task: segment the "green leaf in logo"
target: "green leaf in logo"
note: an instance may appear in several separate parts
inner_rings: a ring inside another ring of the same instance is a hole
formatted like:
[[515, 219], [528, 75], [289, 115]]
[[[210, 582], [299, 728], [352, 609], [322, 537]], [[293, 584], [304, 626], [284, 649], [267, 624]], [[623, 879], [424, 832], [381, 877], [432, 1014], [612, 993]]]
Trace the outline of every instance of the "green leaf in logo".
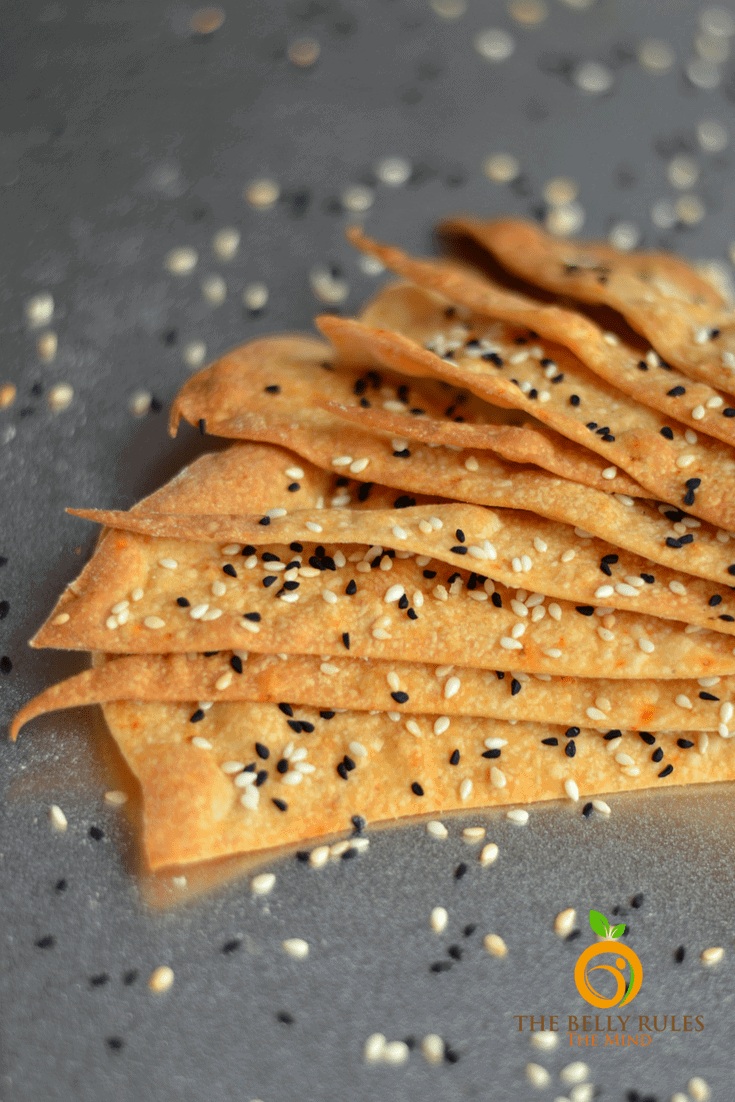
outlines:
[[621, 924], [616, 926], [612, 929], [610, 933], [610, 937], [615, 938], [619, 938], [625, 931], [625, 924]]
[[593, 932], [604, 938], [608, 937], [610, 928], [606, 918], [601, 912], [591, 910], [589, 913], [589, 922]]

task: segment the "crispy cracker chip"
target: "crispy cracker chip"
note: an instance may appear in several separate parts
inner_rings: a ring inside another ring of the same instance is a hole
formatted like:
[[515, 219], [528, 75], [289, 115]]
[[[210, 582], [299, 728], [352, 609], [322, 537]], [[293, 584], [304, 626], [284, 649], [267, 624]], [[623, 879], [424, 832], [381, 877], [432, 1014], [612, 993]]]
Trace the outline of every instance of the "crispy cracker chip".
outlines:
[[673, 255], [622, 253], [601, 244], [558, 241], [531, 223], [513, 220], [485, 221], [463, 217], [446, 222], [446, 229], [467, 232], [498, 258], [508, 269], [547, 289], [588, 302], [604, 303], [621, 312], [633, 329], [643, 334], [665, 361], [679, 368], [686, 375], [735, 394], [735, 326], [731, 309], [722, 309], [722, 300], [709, 284]]
[[[383, 246], [354, 231], [350, 236], [353, 243], [404, 276], [451, 301], [474, 312], [463, 316], [465, 335], [449, 363], [442, 356], [450, 330], [442, 306], [435, 297], [414, 292], [402, 310], [396, 307], [396, 288], [385, 291], [364, 311], [361, 319], [372, 327], [393, 329], [418, 343], [416, 365], [427, 369], [433, 354], [434, 374], [470, 387], [478, 395], [525, 409], [563, 435], [609, 458], [610, 463], [622, 468], [657, 497], [677, 505], [684, 503], [697, 516], [735, 528], [735, 506], [729, 491], [735, 472], [735, 449], [709, 437], [704, 437], [635, 401], [591, 372], [574, 354], [559, 344], [539, 343], [527, 327], [504, 321], [489, 322], [487, 315], [498, 316], [500, 296], [515, 298], [445, 262], [415, 260], [395, 248]], [[554, 365], [556, 384], [544, 373]], [[467, 342], [479, 340], [479, 349], [471, 345], [467, 354]], [[482, 359], [483, 340], [489, 357]], [[428, 356], [421, 355], [421, 347], [428, 349]], [[530, 325], [539, 328], [539, 317]]]
[[[542, 620], [516, 608], [517, 594], [497, 584], [499, 608], [485, 591], [476, 592], [470, 572], [445, 566], [427, 570], [418, 559], [384, 556], [392, 568], [358, 570], [352, 555], [365, 556], [365, 548], [350, 543], [333, 547], [298, 542], [293, 548], [276, 543], [244, 558], [217, 543], [183, 541], [116, 531], [113, 538], [114, 555], [95, 557], [63, 595], [31, 645], [122, 653], [161, 653], [245, 648], [263, 653], [339, 654], [394, 659], [409, 653], [419, 661], [501, 669], [511, 660], [514, 669], [585, 676], [594, 671], [610, 677], [682, 678], [735, 673], [735, 657], [730, 636], [626, 611], [598, 619], [593, 606], [553, 601]], [[228, 576], [227, 567], [232, 566], [237, 577]]]
[[[296, 386], [290, 392], [294, 369], [285, 352], [269, 350], [267, 376], [282, 392], [268, 395], [267, 415], [261, 411], [265, 394], [248, 346], [234, 351], [186, 384], [175, 404], [173, 423], [183, 417], [195, 424], [203, 418], [213, 433], [237, 439], [266, 440], [289, 448], [323, 469], [351, 474], [358, 465], [357, 475], [368, 486], [357, 494], [361, 502], [372, 498], [371, 479], [414, 493], [425, 493], [492, 506], [520, 508], [582, 529], [608, 540], [613, 533], [618, 545], [649, 559], [695, 575], [721, 581], [735, 574], [735, 558], [728, 546], [729, 534], [665, 506], [661, 515], [655, 505], [623, 495], [606, 494], [536, 469], [503, 462], [487, 451], [476, 454], [419, 444], [397, 450], [393, 433], [363, 432], [320, 410], [303, 413], [303, 404], [311, 399]], [[287, 500], [260, 501], [265, 509], [272, 504], [288, 507]], [[200, 507], [197, 512], [208, 506], [205, 494]], [[311, 370], [302, 363], [301, 375]], [[316, 416], [326, 419], [317, 427]], [[371, 385], [369, 370], [363, 377]], [[250, 476], [247, 467], [240, 477]]]
[[[231, 350], [220, 359], [191, 378], [180, 391], [172, 408], [171, 423], [174, 432], [182, 416], [195, 424], [203, 422], [208, 432], [220, 435], [245, 435], [249, 432], [271, 432], [271, 438], [288, 441], [290, 432], [298, 428], [344, 440], [345, 426], [330, 411], [329, 403], [354, 401], [366, 408], [378, 407], [388, 411], [403, 410], [416, 421], [427, 415], [439, 418], [461, 410], [465, 421], [485, 426], [482, 446], [513, 462], [532, 463], [608, 492], [644, 493], [634, 481], [623, 474], [612, 482], [603, 476], [605, 463], [584, 447], [571, 444], [553, 430], [497, 423], [503, 418], [523, 419], [522, 412], [510, 408], [503, 410], [469, 394], [465, 387], [457, 390], [430, 378], [420, 380], [365, 369], [365, 365], [335, 371], [332, 365], [333, 349], [311, 338], [265, 338]], [[370, 455], [363, 446], [361, 455]]]
[[313, 540], [315, 532], [323, 542], [337, 545], [354, 544], [393, 549], [432, 558], [440, 562], [471, 569], [513, 588], [520, 583], [539, 594], [583, 604], [595, 603], [609, 610], [623, 609], [707, 627], [728, 634], [735, 634], [735, 603], [730, 590], [654, 564], [597, 539], [580, 537], [569, 527], [517, 510], [492, 511], [464, 503], [407, 507], [403, 511], [373, 509], [356, 512], [345, 508], [301, 511], [272, 519], [264, 528], [261, 517], [249, 515], [140, 514], [100, 510], [68, 510], [75, 515], [121, 530], [170, 539], [258, 545]]
[[[303, 707], [293, 711], [311, 730], [296, 735], [275, 704], [215, 703], [195, 730], [199, 745], [193, 743], [189, 706], [184, 704], [119, 702], [104, 705], [105, 717], [122, 752], [141, 785], [144, 805], [144, 844], [150, 866], [156, 868], [267, 848], [353, 829], [353, 816], [369, 823], [454, 809], [528, 803], [580, 794], [581, 799], [598, 794], [664, 785], [708, 782], [735, 778], [735, 746], [732, 740], [710, 738], [706, 753], [679, 746], [674, 736], [662, 736], [663, 761], [652, 762], [650, 749], [634, 734], [617, 739], [614, 754], [600, 733], [584, 730], [574, 740], [576, 754], [572, 759], [561, 750], [567, 741], [562, 728], [456, 716], [442, 735], [433, 734], [434, 717], [416, 717], [417, 735], [408, 735], [403, 725], [384, 716], [348, 711], [325, 721], [316, 710]], [[242, 784], [248, 770], [263, 777], [260, 784]], [[231, 774], [221, 767], [232, 762], [247, 767]], [[557, 738], [557, 746], [543, 745], [544, 738]]]
[[[201, 654], [139, 655], [117, 658], [51, 686], [28, 703], [14, 719], [10, 734], [14, 740], [24, 724], [49, 711], [117, 700], [190, 702], [190, 718], [199, 714], [199, 703], [245, 700], [280, 703], [286, 716], [293, 701], [323, 709], [379, 710], [402, 715], [402, 721], [419, 714], [467, 715], [545, 723], [552, 717], [559, 725], [650, 731], [716, 731], [728, 738], [730, 729], [722, 719], [735, 695], [735, 678], [666, 681], [533, 677], [519, 671], [498, 672], [455, 666], [436, 666], [404, 661], [385, 662], [373, 659], [332, 658], [325, 664], [320, 657], [304, 655], [261, 655], [223, 651], [208, 657]], [[445, 691], [451, 677], [459, 680], [459, 689], [449, 696]]]

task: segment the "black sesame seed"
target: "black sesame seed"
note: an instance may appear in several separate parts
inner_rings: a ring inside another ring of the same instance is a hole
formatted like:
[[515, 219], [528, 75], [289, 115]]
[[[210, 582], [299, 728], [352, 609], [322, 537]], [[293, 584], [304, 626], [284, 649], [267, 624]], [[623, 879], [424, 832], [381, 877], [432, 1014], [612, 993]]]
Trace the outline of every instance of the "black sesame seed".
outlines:
[[486, 759], [495, 759], [499, 758], [501, 754], [501, 750], [499, 748], [495, 748], [484, 751], [481, 756]]
[[0, 673], [5, 675], [9, 674], [12, 670], [12, 663], [11, 659], [7, 656], [2, 656], [0, 659]]
[[271, 519], [267, 516], [263, 516], [257, 523], [262, 526], [266, 526], [270, 525]]
[[673, 765], [669, 764], [665, 768], [658, 773], [658, 778], [663, 778], [669, 775], [673, 772]]
[[267, 588], [274, 584], [278, 580], [276, 576], [272, 575], [268, 575], [263, 578], [262, 582], [263, 586]]
[[735, 564], [732, 564], [727, 567], [727, 573], [731, 575], [735, 575]]
[[121, 1050], [124, 1046], [124, 1042], [121, 1038], [115, 1037], [110, 1037], [106, 1039], [106, 1043], [109, 1049], [116, 1051]]
[[603, 556], [600, 563], [609, 564], [616, 564], [619, 560], [619, 556], [616, 554], [608, 554]]
[[678, 549], [682, 547], [681, 542], [677, 539], [673, 537], [667, 537], [666, 542], [666, 546]]
[[219, 651], [206, 651], [208, 652], [203, 652], [204, 656], [207, 657], [215, 656], [219, 654]]
[[593, 805], [591, 802], [587, 802], [582, 809], [582, 813], [583, 817], [588, 818], [590, 817], [593, 811]]
[[287, 803], [283, 800], [279, 798], [272, 798], [272, 802], [279, 810], [283, 812], [287, 811], [288, 807]]
[[468, 549], [461, 545], [457, 545], [450, 548], [451, 552], [458, 555], [466, 555]]
[[677, 746], [683, 749], [687, 749], [694, 746], [694, 741], [684, 738], [677, 738]]
[[694, 538], [692, 534], [688, 533], [678, 538], [679, 540], [680, 546], [688, 545], [688, 544], [693, 542]]
[[289, 1025], [294, 1024], [295, 1020], [291, 1014], [285, 1011], [279, 1011], [276, 1015], [277, 1020], [282, 1023]]
[[644, 582], [648, 584], [652, 584], [655, 582], [655, 578], [653, 575], [647, 574], [642, 573], [640, 576]]
[[686, 394], [686, 387], [678, 385], [674, 387], [667, 392], [667, 396], [676, 397]]
[[497, 367], [503, 367], [503, 361], [499, 354], [492, 352], [487, 352], [482, 354], [480, 358], [485, 361], [493, 363]]
[[104, 833], [102, 829], [94, 825], [89, 828], [89, 834], [92, 839], [96, 841], [102, 840], [104, 837]]
[[663, 756], [663, 751], [660, 747], [655, 750], [651, 756], [653, 761], [657, 763], [662, 760]]
[[434, 579], [437, 575], [437, 571], [425, 569], [423, 572], [423, 576], [428, 579]]
[[233, 670], [237, 673], [241, 675], [243, 670], [243, 666], [242, 659], [237, 655], [232, 655], [230, 659], [230, 664]]
[[406, 704], [409, 700], [409, 694], [403, 691], [394, 691], [396, 692], [391, 692], [391, 696], [396, 702], [400, 704]]
[[224, 573], [229, 576], [235, 578], [238, 576], [235, 568], [232, 564], [228, 563], [222, 567]]
[[60, 893], [65, 891], [68, 885], [66, 879], [62, 878], [56, 882], [55, 887], [56, 892]]
[[345, 754], [343, 758], [343, 762], [348, 772], [352, 771], [356, 768], [356, 764], [354, 760], [346, 754]]
[[416, 782], [412, 782], [411, 789], [414, 794], [418, 796], [424, 796], [424, 790], [420, 783]]
[[436, 973], [447, 971], [452, 968], [452, 961], [439, 961], [434, 963], [430, 967], [430, 971]]
[[[303, 545], [298, 542], [292, 542], [289, 546], [292, 551], [299, 553], [303, 552]], [[245, 554], [245, 551], [242, 552]]]
[[727, 407], [722, 410], [723, 416], [730, 418], [735, 417], [735, 408]]
[[255, 749], [257, 756], [263, 760], [267, 760], [270, 756], [270, 752], [269, 748], [260, 742], [255, 742]]
[[710, 607], [715, 607], [721, 603], [722, 599], [721, 595], [716, 594], [709, 598], [708, 603]]
[[455, 749], [450, 756], [449, 761], [451, 765], [455, 766], [459, 763], [460, 759], [460, 753], [458, 749]]
[[412, 607], [407, 610], [407, 615], [409, 619], [414, 620], [418, 619], [418, 615]]
[[598, 426], [597, 423], [592, 421], [586, 424], [587, 428], [592, 431], [596, 430]]
[[250, 613], [245, 613], [243, 618], [251, 622], [261, 622], [261, 617], [260, 613], [256, 612], [252, 612]]
[[460, 543], [465, 543], [465, 534], [461, 529], [457, 529], [455, 533], [456, 540]]
[[224, 955], [229, 955], [236, 951], [241, 945], [241, 938], [232, 938], [223, 944], [221, 951]]
[[576, 407], [580, 405], [580, 399], [578, 395], [574, 394], [570, 396], [569, 402], [572, 406]]
[[699, 698], [703, 700], [712, 701], [716, 702], [720, 699], [712, 694], [704, 691], [699, 693]]
[[206, 422], [204, 418], [200, 418], [198, 424], [199, 430], [201, 435], [206, 435]]
[[279, 774], [285, 774], [288, 770], [289, 766], [288, 759], [282, 758], [276, 763], [276, 768]]
[[109, 982], [110, 976], [104, 972], [90, 977], [89, 982], [91, 987], [100, 987], [105, 985]]
[[350, 648], [350, 636], [348, 632], [344, 632], [342, 635], [342, 641], [344, 646], [348, 651]]
[[301, 724], [302, 731], [308, 733], [313, 733], [314, 729], [314, 724], [311, 723], [302, 719], [300, 722]]
[[297, 482], [293, 482], [287, 485], [287, 490], [290, 492], [295, 492], [300, 490], [300, 484]]
[[593, 606], [576, 606], [576, 611], [581, 614], [585, 616], [590, 616], [594, 614], [594, 610]]
[[302, 725], [300, 721], [293, 719], [287, 719], [287, 725], [297, 734], [301, 733]]
[[50, 935], [46, 935], [35, 942], [36, 947], [43, 949], [45, 949], [53, 947], [55, 943], [55, 938]]
[[578, 727], [574, 726], [569, 728], [565, 731], [565, 738], [572, 738], [577, 736], [580, 734], [580, 730]]
[[517, 679], [513, 678], [511, 681], [511, 695], [514, 696], [518, 694], [521, 690], [521, 683]]
[[654, 745], [656, 740], [654, 735], [649, 732], [639, 731], [639, 737], [648, 745]]
[[646, 361], [640, 361], [639, 360], [637, 366], [639, 370], [646, 371], [648, 370], [648, 365], [644, 362]]
[[408, 448], [403, 449], [398, 451], [394, 451], [393, 454], [394, 457], [404, 458], [408, 458], [411, 454]]
[[336, 771], [341, 778], [346, 781], [348, 778], [348, 772], [343, 762], [339, 762], [336, 767]]
[[138, 979], [139, 973], [137, 969], [131, 969], [124, 973], [123, 978], [123, 983], [127, 986], [132, 986], [136, 981]]
[[565, 744], [565, 755], [570, 758], [574, 757], [576, 754], [576, 745], [573, 739]]
[[505, 672], [496, 670], [495, 672], [497, 680], [503, 680], [505, 677]]
[[355, 833], [359, 834], [363, 832], [367, 824], [366, 819], [362, 816], [358, 815], [351, 816], [351, 820]]
[[622, 737], [622, 732], [618, 729], [612, 729], [606, 733], [603, 737], [605, 741], [611, 741], [616, 739]]
[[448, 947], [447, 952], [450, 957], [458, 961], [462, 959], [462, 951], [459, 946], [453, 945]]
[[734, 617], [728, 614], [723, 614], [718, 617], [719, 620], [727, 622], [733, 622], [735, 619]]
[[205, 712], [201, 709], [196, 709], [194, 713], [190, 717], [190, 722], [195, 723], [199, 722], [203, 720], [205, 716]]
[[466, 873], [468, 871], [468, 867], [466, 863], [460, 862], [456, 867], [454, 871], [454, 878], [458, 880], [462, 878]]
[[262, 786], [266, 781], [268, 777], [268, 774], [266, 770], [261, 770], [257, 772], [255, 784], [257, 788], [258, 787]]
[[552, 746], [558, 746], [558, 739], [554, 737], [549, 737], [551, 738], [541, 739], [542, 744]]
[[669, 440], [674, 440], [674, 435], [673, 431], [669, 426], [665, 426], [660, 430], [660, 434], [664, 437]]
[[324, 710], [326, 711], [320, 711], [320, 717], [326, 720], [332, 719], [336, 713], [333, 711]]
[[680, 945], [674, 952], [674, 961], [677, 963], [682, 963], [685, 957], [685, 953], [686, 951], [684, 946]]
[[184, 597], [179, 597], [176, 601], [177, 605], [181, 607], [190, 607], [190, 602]]
[[361, 485], [358, 490], [358, 500], [361, 502], [365, 502], [369, 495], [374, 484], [370, 482], [368, 482]]
[[396, 509], [401, 509], [416, 506], [416, 499], [406, 494], [405, 494], [398, 497], [395, 501], [393, 507]]
[[630, 903], [633, 908], [638, 909], [642, 906], [645, 898], [643, 892], [638, 892], [631, 899]]
[[409, 606], [409, 602], [408, 598], [404, 593], [401, 597], [397, 603], [397, 607], [402, 610], [406, 610]]
[[264, 390], [266, 393], [273, 394], [279, 394], [281, 391], [281, 387], [276, 384], [265, 386]]

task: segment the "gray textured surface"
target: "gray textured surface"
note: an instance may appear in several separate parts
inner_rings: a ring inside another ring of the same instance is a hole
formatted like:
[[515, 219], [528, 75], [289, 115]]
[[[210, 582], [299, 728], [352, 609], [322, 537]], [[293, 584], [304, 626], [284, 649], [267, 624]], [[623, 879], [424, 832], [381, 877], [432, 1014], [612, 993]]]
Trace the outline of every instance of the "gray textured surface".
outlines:
[[[735, 210], [730, 154], [698, 154], [693, 129], [702, 117], [733, 125], [732, 77], [710, 92], [693, 88], [681, 74], [696, 32], [697, 6], [680, 0], [600, 0], [586, 13], [549, 0], [550, 18], [537, 30], [515, 27], [499, 3], [472, 4], [463, 18], [444, 22], [419, 0], [232, 4], [222, 29], [205, 41], [184, 33], [190, 8], [129, 2], [23, 5], [5, 11], [0, 306], [4, 344], [0, 382], [15, 381], [19, 399], [0, 415], [2, 505], [0, 599], [10, 601], [0, 646], [14, 668], [1, 678], [3, 724], [29, 695], [82, 666], [80, 657], [28, 651], [25, 642], [90, 551], [94, 533], [62, 512], [63, 505], [125, 507], [162, 482], [204, 446], [191, 432], [169, 441], [163, 412], [134, 420], [127, 405], [134, 390], [149, 389], [165, 407], [187, 374], [180, 351], [189, 339], [205, 340], [210, 356], [257, 333], [307, 327], [317, 308], [307, 276], [314, 263], [339, 264], [352, 288], [345, 309], [354, 309], [373, 286], [340, 236], [346, 216], [327, 207], [348, 183], [369, 180], [376, 159], [400, 152], [423, 170], [403, 189], [380, 186], [366, 224], [379, 235], [427, 251], [433, 220], [452, 210], [532, 212], [547, 178], [564, 174], [580, 180], [586, 233], [602, 235], [617, 218], [636, 221], [647, 245], [661, 243], [693, 256], [726, 256]], [[645, 904], [629, 913], [629, 942], [642, 958], [646, 976], [634, 1013], [704, 1014], [704, 1033], [658, 1035], [649, 1049], [584, 1051], [600, 1099], [622, 1102], [631, 1089], [664, 1102], [694, 1074], [705, 1076], [716, 1100], [732, 1098], [732, 796], [728, 787], [615, 800], [610, 821], [586, 821], [570, 806], [535, 809], [526, 828], [477, 814], [502, 852], [495, 867], [481, 871], [454, 823], [446, 843], [430, 839], [420, 827], [378, 832], [366, 856], [317, 871], [288, 861], [269, 899], [255, 902], [243, 881], [177, 911], [151, 915], [138, 896], [127, 829], [101, 799], [111, 782], [93, 710], [40, 720], [15, 746], [0, 745], [6, 797], [2, 809], [2, 1058], [0, 1096], [8, 1102], [127, 1100], [366, 1100], [553, 1099], [565, 1093], [556, 1073], [580, 1050], [537, 1053], [514, 1027], [513, 1014], [584, 1012], [571, 978], [581, 940], [565, 945], [550, 931], [554, 914], [566, 906], [609, 912], [643, 890]], [[690, 150], [701, 165], [706, 218], [694, 229], [654, 230], [650, 204], [671, 194], [664, 170], [671, 153]], [[403, 1068], [366, 1068], [361, 1057], [364, 1039], [376, 1029], [395, 1039], [440, 1032], [460, 1059], [432, 1069], [416, 1050]], [[38, 363], [22, 304], [40, 289], [55, 295], [59, 353], [51, 365]], [[240, 197], [243, 184], [259, 175], [273, 175], [287, 195], [307, 189], [311, 200], [301, 216], [287, 200], [268, 212], [250, 210]], [[609, 97], [585, 97], [564, 75], [568, 59], [611, 63], [616, 81]], [[522, 162], [528, 194], [488, 183], [481, 160], [494, 151], [512, 151]], [[473, 33], [486, 26], [510, 27], [518, 45], [509, 61], [491, 66], [472, 49]], [[634, 62], [634, 44], [649, 36], [669, 40], [678, 59], [670, 73], [656, 77]], [[208, 247], [214, 230], [233, 223], [243, 231], [242, 249], [227, 266], [214, 261]], [[184, 243], [198, 248], [201, 260], [193, 276], [176, 279], [162, 270], [164, 253]], [[303, 71], [288, 63], [283, 47], [306, 33], [321, 41], [319, 64]], [[241, 288], [254, 279], [268, 283], [269, 308], [255, 320], [241, 309]], [[201, 299], [200, 278], [214, 270], [228, 279], [229, 299], [216, 310]], [[74, 403], [54, 416], [32, 386], [72, 383]], [[171, 963], [177, 982], [162, 999], [151, 996], [144, 981], [159, 963]], [[304, 936], [313, 947], [308, 961], [292, 962], [278, 948], [285, 936]], [[524, 1078], [529, 1058], [550, 1068], [553, 1085], [537, 1091]], [[46, 813], [51, 801], [63, 805], [71, 824], [66, 835], [51, 834]], [[510, 950], [503, 962], [482, 952], [481, 936], [501, 932]], [[709, 945], [724, 945], [726, 960], [715, 970], [703, 969], [698, 954]], [[431, 934], [427, 916], [437, 903], [450, 910], [446, 935]], [[464, 956], [445, 974], [428, 971], [453, 943]], [[152, 186], [162, 164], [174, 170], [166, 189]], [[221, 945], [238, 935], [241, 948], [224, 956]], [[458, 882], [453, 869], [463, 859], [470, 871]], [[683, 943], [688, 955], [675, 966], [672, 951]], [[290, 1027], [275, 1020], [281, 1009], [294, 1015]]]

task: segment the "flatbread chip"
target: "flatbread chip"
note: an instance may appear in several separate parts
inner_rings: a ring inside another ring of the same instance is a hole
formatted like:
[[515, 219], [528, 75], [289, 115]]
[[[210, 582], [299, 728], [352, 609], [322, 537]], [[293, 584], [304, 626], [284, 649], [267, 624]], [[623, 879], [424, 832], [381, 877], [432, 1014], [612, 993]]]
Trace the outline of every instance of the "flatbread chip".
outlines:
[[[584, 604], [595, 603], [610, 612], [618, 608], [696, 625], [735, 635], [735, 604], [730, 587], [715, 587], [710, 583], [654, 564], [594, 538], [582, 538], [569, 527], [517, 510], [493, 511], [464, 503], [406, 507], [397, 518], [395, 509], [352, 511], [346, 508], [299, 511], [270, 519], [265, 527], [261, 517], [249, 515], [140, 514], [100, 510], [68, 510], [76, 515], [110, 527], [157, 537], [258, 546], [276, 541], [283, 545], [318, 537], [326, 543], [367, 545], [374, 562], [376, 549], [390, 548], [456, 566], [474, 568], [484, 582], [487, 577], [511, 587], [521, 583], [538, 594]], [[363, 553], [359, 550], [350, 558], [359, 559]], [[530, 613], [542, 619], [546, 612]]]
[[[508, 663], [524, 671], [585, 676], [594, 671], [609, 677], [682, 678], [735, 673], [732, 637], [671, 621], [624, 611], [597, 618], [594, 607], [552, 600], [543, 619], [518, 606], [518, 593], [494, 582], [492, 598], [473, 572], [380, 553], [379, 547], [366, 554], [382, 560], [377, 569], [364, 560], [365, 545], [275, 544], [245, 556], [220, 543], [193, 542], [115, 531], [112, 555], [95, 557], [64, 593], [31, 645], [120, 653], [201, 652], [242, 648], [264, 653], [341, 654], [392, 659], [410, 654], [418, 661], [501, 669]], [[359, 553], [365, 569], [352, 558]]]
[[[735, 472], [735, 449], [693, 431], [632, 399], [591, 372], [574, 354], [559, 344], [539, 343], [535, 329], [504, 321], [489, 322], [487, 315], [497, 315], [497, 292], [486, 282], [444, 262], [415, 260], [395, 248], [383, 246], [358, 233], [350, 233], [352, 242], [406, 277], [472, 312], [464, 315], [462, 326], [447, 324], [442, 303], [434, 297], [415, 291], [401, 308], [396, 305], [398, 289], [389, 288], [364, 310], [360, 320], [374, 328], [391, 329], [413, 340], [429, 353], [416, 361], [426, 370], [433, 355], [434, 374], [468, 387], [475, 393], [496, 403], [515, 404], [565, 436], [599, 453], [659, 498], [686, 507], [695, 515], [735, 528], [735, 505], [729, 492]], [[448, 363], [442, 352], [451, 333], [456, 333], [461, 346]]]
[[555, 239], [531, 223], [513, 220], [486, 221], [463, 217], [445, 222], [445, 229], [466, 232], [496, 256], [503, 265], [530, 282], [585, 302], [604, 303], [621, 312], [633, 329], [644, 335], [665, 361], [679, 368], [683, 374], [735, 395], [735, 325], [733, 315], [710, 284], [672, 255], [624, 253], [596, 243], [579, 243]]
[[393, 722], [410, 723], [412, 716], [443, 712], [437, 731], [448, 725], [448, 716], [467, 714], [511, 721], [521, 720], [544, 723], [551, 717], [559, 725], [644, 732], [661, 731], [718, 731], [722, 737], [731, 737], [727, 717], [735, 694], [735, 678], [704, 678], [701, 682], [534, 677], [519, 671], [491, 671], [455, 666], [436, 666], [399, 660], [388, 662], [373, 659], [331, 658], [325, 663], [320, 657], [305, 655], [264, 655], [222, 650], [216, 654], [139, 655], [116, 658], [52, 686], [27, 703], [14, 719], [10, 734], [14, 740], [23, 725], [50, 711], [118, 700], [188, 702], [190, 723], [204, 724], [195, 730], [206, 737], [209, 703], [243, 700], [278, 703], [284, 715], [292, 718], [294, 731], [300, 724], [292, 701], [329, 711], [336, 709], [388, 711]]
[[[571, 444], [553, 430], [497, 423], [505, 418], [523, 419], [521, 411], [510, 408], [503, 410], [471, 395], [466, 388], [448, 388], [434, 379], [410, 380], [394, 373], [365, 370], [365, 365], [333, 370], [333, 349], [311, 338], [275, 337], [255, 341], [229, 351], [219, 360], [191, 378], [181, 390], [172, 407], [171, 422], [173, 432], [182, 417], [216, 435], [244, 436], [263, 432], [287, 446], [290, 433], [298, 428], [344, 441], [345, 428], [328, 403], [355, 401], [365, 408], [377, 407], [390, 411], [403, 410], [417, 421], [428, 415], [437, 418], [460, 414], [466, 422], [484, 425], [483, 446], [511, 462], [532, 463], [595, 488], [638, 495], [644, 492], [633, 480], [622, 474], [613, 483], [603, 473], [606, 464], [586, 448]], [[361, 456], [369, 458], [369, 432], [367, 445], [362, 447]]]
[[[727, 532], [687, 516], [679, 509], [662, 507], [621, 494], [607, 494], [531, 467], [501, 461], [494, 453], [450, 450], [425, 444], [412, 445], [390, 432], [363, 431], [322, 410], [304, 412], [304, 403], [313, 402], [313, 390], [291, 389], [295, 369], [284, 352], [270, 347], [267, 376], [281, 391], [264, 395], [270, 400], [263, 413], [264, 390], [252, 357], [252, 345], [230, 353], [184, 387], [173, 410], [174, 425], [182, 417], [194, 424], [204, 420], [210, 432], [235, 439], [266, 440], [295, 452], [316, 466], [365, 481], [357, 496], [360, 502], [371, 504], [373, 481], [417, 494], [430, 494], [490, 506], [518, 508], [570, 524], [607, 540], [614, 533], [617, 545], [651, 560], [702, 577], [723, 581], [735, 574], [735, 563]], [[278, 500], [259, 500], [265, 509], [273, 505], [290, 507], [284, 495]], [[360, 379], [369, 387], [375, 382], [369, 368]], [[187, 509], [190, 513], [207, 509], [207, 498], [203, 493], [199, 509]], [[312, 369], [302, 363], [298, 370], [302, 377]], [[249, 478], [249, 469], [244, 462], [241, 478]], [[308, 504], [299, 494], [298, 507]]]
[[[735, 746], [732, 740], [710, 739], [706, 754], [693, 747], [681, 747], [674, 736], [661, 737], [662, 758], [652, 761], [652, 750], [634, 734], [617, 739], [614, 754], [601, 734], [583, 729], [573, 740], [576, 755], [567, 757], [562, 748], [569, 742], [562, 728], [456, 716], [442, 735], [433, 734], [434, 717], [416, 717], [417, 736], [385, 716], [348, 711], [325, 721], [315, 709], [299, 708], [296, 715], [312, 729], [296, 735], [276, 704], [215, 703], [207, 715], [207, 734], [192, 736], [189, 707], [185, 704], [119, 702], [104, 705], [105, 720], [143, 791], [143, 839], [148, 861], [153, 869], [278, 846], [354, 829], [358, 825], [444, 811], [573, 798], [666, 785], [709, 782], [735, 778]], [[555, 737], [556, 747], [543, 743]]]

